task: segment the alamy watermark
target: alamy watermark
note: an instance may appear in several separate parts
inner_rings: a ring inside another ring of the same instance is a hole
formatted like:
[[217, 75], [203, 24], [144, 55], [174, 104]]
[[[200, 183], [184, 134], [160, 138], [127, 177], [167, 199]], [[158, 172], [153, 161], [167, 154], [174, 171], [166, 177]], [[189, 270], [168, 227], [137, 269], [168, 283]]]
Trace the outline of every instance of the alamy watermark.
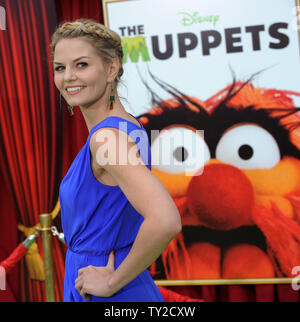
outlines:
[[[180, 130], [170, 128], [161, 131], [155, 130], [151, 130], [150, 140], [152, 143], [151, 147], [155, 147], [155, 153], [151, 153], [151, 165], [158, 166], [162, 169], [165, 168], [170, 169], [175, 173], [183, 173], [187, 176], [193, 176], [202, 174], [204, 163], [204, 131], [200, 130], [193, 131], [188, 129], [181, 128]], [[128, 164], [135, 165], [148, 163], [149, 157], [148, 142], [148, 136], [143, 129], [131, 130], [130, 137], [134, 139], [136, 143], [129, 148], [129, 137], [126, 143], [117, 147], [117, 137], [115, 133], [112, 129], [106, 128], [97, 134], [96, 142], [104, 143], [96, 150], [96, 160], [101, 167], [107, 164], [116, 165], [124, 165]], [[127, 133], [127, 122], [119, 122], [119, 138], [123, 132]], [[140, 157], [138, 155], [137, 150], [138, 148]], [[119, 141], [124, 142], [124, 140]]]
[[4, 7], [0, 6], [0, 30], [6, 30], [6, 11]]

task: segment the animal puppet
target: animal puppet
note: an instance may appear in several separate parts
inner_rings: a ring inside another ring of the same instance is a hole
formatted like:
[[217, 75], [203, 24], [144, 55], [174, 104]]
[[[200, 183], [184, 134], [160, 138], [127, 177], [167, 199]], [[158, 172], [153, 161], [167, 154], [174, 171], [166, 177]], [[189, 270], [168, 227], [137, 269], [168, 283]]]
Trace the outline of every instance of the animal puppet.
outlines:
[[[266, 278], [290, 276], [294, 266], [300, 265], [300, 134], [298, 128], [300, 124], [299, 109], [294, 106], [293, 96], [300, 96], [300, 93], [282, 90], [259, 88], [253, 86], [250, 79], [245, 82], [235, 82], [205, 101], [186, 95], [152, 75], [154, 80], [172, 96], [169, 100], [162, 100], [148, 87], [152, 95], [153, 107], [139, 117], [151, 139], [152, 160], [159, 152], [158, 137], [162, 151], [183, 164], [175, 170], [171, 167], [152, 165], [152, 172], [160, 179], [174, 199], [182, 218], [182, 231], [168, 246], [150, 270], [155, 278], [179, 279]], [[203, 140], [204, 167], [194, 170], [194, 175], [186, 175], [184, 166], [189, 157], [189, 147], [176, 145], [176, 135], [185, 131], [198, 136], [196, 141]], [[170, 151], [163, 148], [163, 136], [167, 129], [174, 138], [175, 142]], [[153, 129], [158, 130], [158, 136], [154, 138], [150, 134]], [[200, 135], [195, 130], [203, 130], [204, 135]]]

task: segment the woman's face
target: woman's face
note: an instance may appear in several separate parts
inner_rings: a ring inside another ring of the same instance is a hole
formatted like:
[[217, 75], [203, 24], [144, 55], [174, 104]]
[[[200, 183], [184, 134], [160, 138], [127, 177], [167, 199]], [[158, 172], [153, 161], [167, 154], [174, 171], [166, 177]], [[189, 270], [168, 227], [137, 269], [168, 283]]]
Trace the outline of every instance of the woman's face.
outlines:
[[88, 107], [97, 102], [107, 98], [103, 98], [107, 87], [108, 83], [112, 81], [111, 77], [108, 72], [108, 69], [92, 45], [87, 41], [81, 38], [76, 38], [72, 39], [63, 39], [58, 42], [55, 48], [54, 57], [54, 80], [56, 86], [69, 105], [76, 106]]

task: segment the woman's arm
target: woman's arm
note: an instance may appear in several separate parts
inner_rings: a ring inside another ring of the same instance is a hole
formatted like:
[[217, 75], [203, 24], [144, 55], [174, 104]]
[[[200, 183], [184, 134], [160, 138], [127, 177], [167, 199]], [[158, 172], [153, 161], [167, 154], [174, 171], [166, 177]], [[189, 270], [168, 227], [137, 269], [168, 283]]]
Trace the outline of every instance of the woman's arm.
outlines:
[[[100, 161], [101, 165], [114, 179], [132, 205], [144, 218], [144, 220], [140, 228], [135, 241], [128, 255], [120, 265], [117, 270], [110, 271], [102, 281], [98, 280], [93, 283], [107, 282], [108, 289], [114, 293], [127, 284], [152, 264], [160, 255], [169, 243], [181, 230], [181, 219], [177, 208], [167, 190], [159, 180], [144, 164], [139, 157], [137, 146], [128, 135], [115, 129], [109, 129], [114, 132], [116, 145], [106, 145], [118, 148], [111, 154], [112, 158], [106, 158], [107, 164], [103, 165], [103, 159]], [[101, 157], [97, 152], [101, 147], [103, 152], [103, 140], [94, 136], [91, 140], [91, 149], [92, 155], [98, 162]], [[119, 146], [124, 147], [122, 157], [127, 157], [126, 165], [122, 165], [114, 164], [115, 156], [120, 157]], [[136, 158], [134, 162], [133, 154]], [[80, 270], [82, 273], [87, 271]], [[98, 294], [93, 295], [104, 296]]]

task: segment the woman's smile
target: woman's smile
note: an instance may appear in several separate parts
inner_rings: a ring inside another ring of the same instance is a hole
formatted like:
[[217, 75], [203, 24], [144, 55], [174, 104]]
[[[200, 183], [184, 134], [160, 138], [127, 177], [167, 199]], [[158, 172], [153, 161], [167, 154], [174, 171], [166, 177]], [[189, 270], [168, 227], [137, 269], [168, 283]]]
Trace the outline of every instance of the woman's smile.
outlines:
[[66, 89], [67, 94], [70, 95], [74, 95], [79, 93], [87, 86], [68, 86]]

